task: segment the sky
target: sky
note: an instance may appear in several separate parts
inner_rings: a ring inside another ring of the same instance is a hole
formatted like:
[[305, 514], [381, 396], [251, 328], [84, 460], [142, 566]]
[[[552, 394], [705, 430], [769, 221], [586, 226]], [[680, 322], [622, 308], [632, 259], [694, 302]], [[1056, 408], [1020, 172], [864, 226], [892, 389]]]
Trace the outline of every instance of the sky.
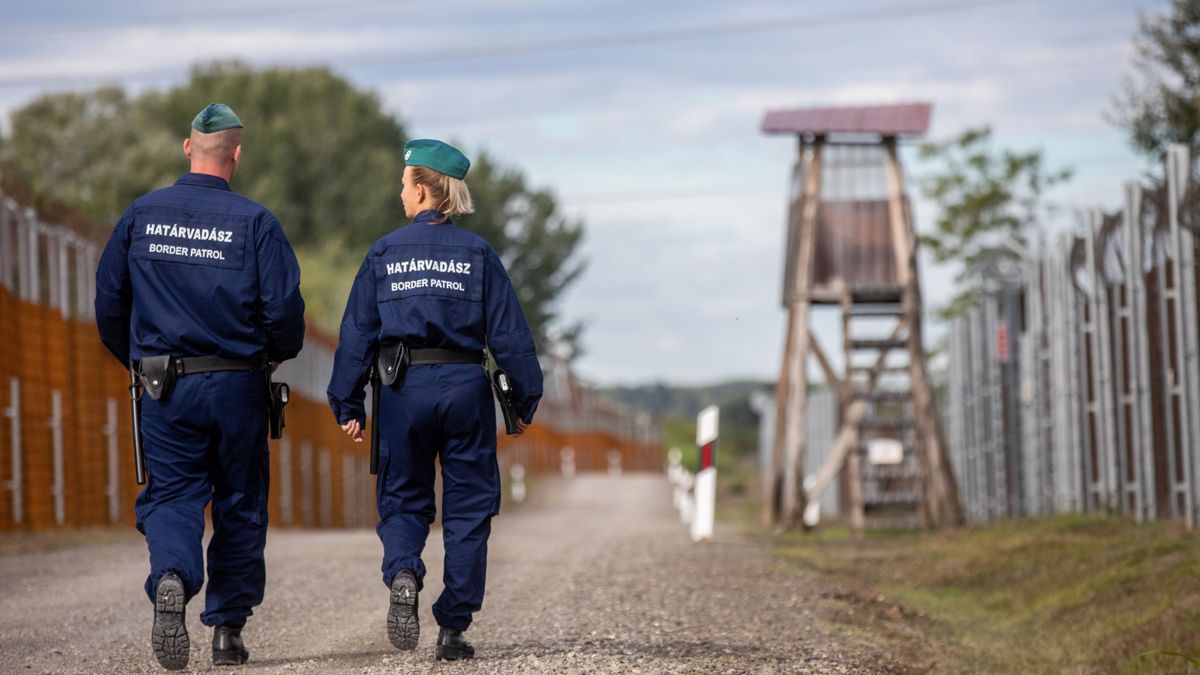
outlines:
[[[778, 374], [786, 316], [779, 303], [789, 176], [797, 147], [793, 138], [760, 133], [764, 111], [777, 108], [929, 101], [935, 105], [928, 139], [946, 140], [969, 127], [992, 126], [996, 148], [1042, 149], [1049, 167], [1073, 167], [1075, 178], [1050, 196], [1069, 213], [1074, 209], [1120, 206], [1122, 184], [1148, 169], [1108, 117], [1130, 67], [1138, 15], [1166, 13], [1168, 3], [1125, 0], [892, 0], [784, 1], [484, 0], [444, 3], [408, 1], [212, 0], [200, 5], [129, 0], [100, 3], [7, 0], [0, 32], [0, 129], [11, 112], [41, 94], [117, 83], [135, 92], [183, 83], [194, 63], [236, 58], [257, 66], [328, 66], [360, 87], [375, 92], [412, 137], [440, 138], [522, 170], [530, 184], [554, 192], [565, 215], [584, 222], [587, 271], [560, 301], [562, 316], [587, 324], [578, 371], [597, 384], [634, 384], [655, 381], [695, 384], [734, 378], [774, 379]], [[927, 313], [954, 296], [954, 268], [925, 263], [921, 272]], [[825, 311], [815, 317], [814, 331], [826, 345], [839, 345], [838, 318]], [[918, 231], [929, 228], [937, 210], [910, 184]], [[902, 153], [909, 176], [918, 177], [937, 168], [920, 162], [910, 143]], [[1046, 225], [1047, 232], [1069, 227], [1070, 216]], [[945, 329], [932, 323], [925, 333], [934, 341]]]

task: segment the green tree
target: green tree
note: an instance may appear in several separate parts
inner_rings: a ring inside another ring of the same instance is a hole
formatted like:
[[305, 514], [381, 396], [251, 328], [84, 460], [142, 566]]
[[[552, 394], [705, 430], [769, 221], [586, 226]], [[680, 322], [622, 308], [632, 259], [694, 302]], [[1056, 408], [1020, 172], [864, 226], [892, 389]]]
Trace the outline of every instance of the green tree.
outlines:
[[469, 176], [476, 212], [460, 219], [462, 225], [486, 238], [500, 254], [511, 277], [528, 322], [542, 350], [553, 340], [568, 343], [576, 356], [580, 353], [579, 340], [582, 324], [562, 325], [557, 312], [556, 301], [584, 270], [584, 263], [572, 255], [583, 238], [582, 224], [560, 214], [553, 195], [547, 191], [528, 188], [520, 171], [499, 166], [487, 153], [481, 153], [473, 163]]
[[1137, 33], [1135, 37], [1134, 74], [1125, 78], [1122, 93], [1117, 97], [1111, 118], [1128, 132], [1133, 146], [1155, 162], [1160, 161], [1170, 143], [1185, 143], [1191, 148], [1193, 159], [1200, 159], [1200, 0], [1172, 0], [1169, 13], [1162, 15], [1143, 15], [1139, 17]]
[[[405, 132], [398, 119], [387, 113], [376, 95], [361, 91], [326, 68], [256, 70], [236, 62], [198, 66], [184, 85], [131, 98], [119, 88], [43, 96], [13, 113], [10, 133], [0, 144], [0, 166], [41, 199], [61, 203], [92, 220], [112, 223], [129, 202], [148, 191], [168, 185], [188, 168], [180, 146], [194, 113], [212, 100], [230, 103], [247, 123], [242, 164], [233, 180], [235, 189], [269, 206], [278, 217], [301, 259], [303, 287], [311, 318], [327, 330], [335, 330], [354, 275], [370, 242], [406, 222], [399, 197]], [[525, 312], [542, 347], [554, 336], [576, 338], [580, 327], [560, 325], [556, 301], [583, 269], [576, 252], [582, 236], [582, 224], [562, 217], [551, 193], [528, 187], [520, 171], [503, 167], [481, 152], [468, 178], [477, 200], [478, 212], [462, 222], [489, 240], [507, 263]]]
[[142, 111], [120, 88], [104, 87], [91, 92], [44, 95], [17, 110], [11, 116], [11, 130], [0, 149], [0, 156], [5, 172], [25, 186], [34, 197], [33, 207], [43, 207], [48, 202], [59, 202], [89, 220], [112, 222], [133, 199], [150, 189], [166, 184], [171, 178], [164, 177], [176, 155], [181, 155], [181, 138], [144, 116]]
[[920, 236], [920, 243], [940, 262], [958, 261], [962, 266], [955, 280], [960, 290], [948, 306], [941, 311], [943, 318], [956, 316], [972, 306], [980, 292], [1029, 248], [1031, 232], [1054, 213], [1054, 207], [1044, 196], [1049, 189], [1070, 178], [1071, 169], [1045, 170], [1041, 151], [1016, 152], [1009, 150], [993, 151], [991, 144], [991, 130], [985, 127], [966, 131], [950, 142], [922, 144], [919, 152], [922, 159], [934, 162], [939, 167], [919, 183], [923, 193], [940, 207], [933, 231]]

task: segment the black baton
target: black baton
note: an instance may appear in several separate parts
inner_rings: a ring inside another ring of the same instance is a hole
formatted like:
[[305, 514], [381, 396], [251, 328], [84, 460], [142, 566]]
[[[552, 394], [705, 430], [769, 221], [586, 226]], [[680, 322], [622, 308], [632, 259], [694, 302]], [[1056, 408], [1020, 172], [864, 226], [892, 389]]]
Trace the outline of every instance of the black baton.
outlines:
[[129, 392], [131, 403], [131, 418], [136, 481], [138, 485], [144, 485], [146, 481], [146, 473], [145, 460], [140, 423], [140, 412], [141, 384], [137, 370], [131, 360], [129, 369], [130, 379]]
[[379, 440], [380, 434], [379, 423], [380, 417], [380, 402], [382, 385], [377, 366], [373, 365], [371, 369], [370, 382], [372, 389], [371, 427], [370, 432], [370, 475], [377, 475], [380, 451]]

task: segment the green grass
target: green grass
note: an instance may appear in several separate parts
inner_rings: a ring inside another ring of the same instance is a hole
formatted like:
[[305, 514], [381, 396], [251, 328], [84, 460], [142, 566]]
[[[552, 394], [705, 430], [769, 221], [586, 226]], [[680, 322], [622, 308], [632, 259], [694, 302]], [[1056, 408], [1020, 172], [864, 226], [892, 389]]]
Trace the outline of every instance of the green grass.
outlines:
[[825, 528], [814, 534], [781, 536], [781, 552], [787, 559], [827, 577], [838, 590], [831, 594], [837, 614], [858, 632], [888, 644], [917, 668], [945, 672], [1179, 672], [1199, 668], [1200, 642], [1200, 535], [1173, 523], [1138, 524], [1115, 518], [1073, 516], [1034, 520], [1010, 521], [931, 534], [908, 532], [871, 533], [861, 541], [850, 538], [844, 528]]

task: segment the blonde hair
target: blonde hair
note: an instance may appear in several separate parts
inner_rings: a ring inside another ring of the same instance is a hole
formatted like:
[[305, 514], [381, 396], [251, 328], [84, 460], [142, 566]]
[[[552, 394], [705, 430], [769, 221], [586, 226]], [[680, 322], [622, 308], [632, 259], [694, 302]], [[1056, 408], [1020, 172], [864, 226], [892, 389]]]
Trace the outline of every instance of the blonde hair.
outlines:
[[431, 199], [436, 209], [448, 217], [464, 214], [474, 213], [473, 201], [468, 187], [464, 180], [457, 179], [424, 166], [413, 166], [411, 177], [414, 184], [423, 185], [430, 193]]

